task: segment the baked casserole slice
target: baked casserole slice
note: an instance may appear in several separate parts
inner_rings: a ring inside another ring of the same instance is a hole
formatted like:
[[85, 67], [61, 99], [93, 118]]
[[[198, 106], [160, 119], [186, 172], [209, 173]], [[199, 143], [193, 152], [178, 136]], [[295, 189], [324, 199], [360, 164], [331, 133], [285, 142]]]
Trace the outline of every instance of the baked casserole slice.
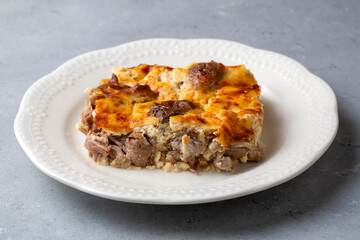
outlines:
[[182, 171], [189, 170], [196, 173], [200, 169], [211, 171], [218, 170], [231, 171], [239, 162], [258, 161], [262, 159], [263, 145], [260, 140], [263, 118], [262, 104], [258, 100], [261, 90], [252, 73], [242, 65], [228, 66], [212, 61], [205, 63], [192, 63], [183, 68], [172, 68], [167, 66], [149, 65], [143, 64], [136, 67], [126, 68], [112, 67], [112, 78], [101, 80], [98, 87], [85, 90], [89, 95], [86, 109], [81, 115], [81, 121], [77, 124], [77, 128], [86, 135], [85, 147], [96, 163], [121, 168], [138, 168], [145, 167], [153, 169], [163, 169], [167, 171]]

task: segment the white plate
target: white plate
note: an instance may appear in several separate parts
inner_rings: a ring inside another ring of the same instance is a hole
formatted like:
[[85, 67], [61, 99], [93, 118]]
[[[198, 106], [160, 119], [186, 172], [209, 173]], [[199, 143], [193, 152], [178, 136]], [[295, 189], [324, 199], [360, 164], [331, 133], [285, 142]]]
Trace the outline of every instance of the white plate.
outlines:
[[[24, 151], [38, 168], [51, 177], [65, 184], [85, 192], [105, 198], [130, 202], [158, 204], [185, 204], [211, 202], [246, 195], [272, 187], [293, 178], [308, 168], [326, 151], [336, 134], [338, 125], [338, 118], [336, 98], [331, 88], [323, 81], [312, 74], [296, 61], [279, 54], [254, 48], [235, 42], [211, 39], [193, 39], [189, 40], [169, 39], [151, 39], [128, 43], [112, 48], [95, 51], [77, 57], [65, 63], [53, 72], [34, 83], [24, 95], [15, 123], [15, 134]], [[84, 100], [86, 96], [83, 92], [86, 87], [97, 87], [99, 80], [111, 76], [110, 70], [113, 65], [129, 67], [142, 63], [168, 65], [175, 67], [184, 67], [187, 63], [211, 60], [219, 61], [227, 65], [243, 63], [253, 72], [262, 89], [261, 100], [264, 104], [265, 117], [262, 138], [267, 147], [262, 162], [242, 164], [232, 173], [213, 173], [201, 172], [199, 177], [189, 172], [175, 173], [166, 173], [161, 170], [124, 170], [95, 164], [88, 156], [83, 144], [84, 136], [75, 129], [75, 125], [85, 107]]]

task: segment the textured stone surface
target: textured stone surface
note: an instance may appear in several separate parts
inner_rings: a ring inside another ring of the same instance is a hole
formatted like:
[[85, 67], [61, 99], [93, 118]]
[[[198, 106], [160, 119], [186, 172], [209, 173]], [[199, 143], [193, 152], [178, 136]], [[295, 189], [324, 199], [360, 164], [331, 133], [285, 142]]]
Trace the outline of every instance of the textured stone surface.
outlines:
[[[0, 239], [111, 239], [115, 238], [134, 239], [220, 239], [236, 239], [240, 238], [259, 239], [357, 239], [360, 233], [360, 151], [358, 122], [360, 117], [359, 93], [360, 37], [360, 1], [305, 1], [124, 1], [120, 4], [113, 1], [102, 1], [97, 3], [66, 1], [56, 2], [4, 1], [0, 2], [0, 73], [2, 84], [0, 98], [3, 105], [0, 109], [1, 138], [0, 145]], [[310, 169], [293, 180], [272, 189], [241, 198], [209, 204], [185, 206], [158, 206], [124, 203], [98, 198], [68, 187], [48, 177], [33, 165], [17, 143], [13, 131], [13, 122], [24, 92], [34, 81], [48, 73], [67, 60], [82, 53], [97, 49], [109, 47], [135, 40], [154, 37], [199, 38], [219, 38], [237, 41], [256, 47], [278, 52], [296, 59], [329, 84], [334, 90], [338, 98], [340, 120], [339, 131], [331, 147]]]

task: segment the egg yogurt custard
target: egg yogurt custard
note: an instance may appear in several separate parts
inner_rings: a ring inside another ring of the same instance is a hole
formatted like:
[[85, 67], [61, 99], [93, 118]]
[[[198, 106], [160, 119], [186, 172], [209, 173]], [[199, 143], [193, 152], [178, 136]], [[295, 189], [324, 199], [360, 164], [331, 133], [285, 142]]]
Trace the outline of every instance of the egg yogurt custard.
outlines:
[[263, 145], [260, 139], [263, 120], [263, 113], [262, 104], [258, 100], [261, 90], [252, 73], [242, 65], [228, 66], [213, 61], [205, 63], [192, 63], [183, 68], [172, 68], [167, 66], [149, 65], [143, 64], [130, 68], [112, 67], [112, 78], [101, 80], [99, 87], [86, 89], [89, 96], [86, 109], [81, 115], [81, 121], [77, 125], [77, 129], [86, 135], [85, 147], [96, 163], [119, 168], [139, 168], [162, 169], [175, 172], [189, 170], [195, 173], [200, 169], [211, 171], [231, 171], [239, 162], [260, 161], [262, 156]]

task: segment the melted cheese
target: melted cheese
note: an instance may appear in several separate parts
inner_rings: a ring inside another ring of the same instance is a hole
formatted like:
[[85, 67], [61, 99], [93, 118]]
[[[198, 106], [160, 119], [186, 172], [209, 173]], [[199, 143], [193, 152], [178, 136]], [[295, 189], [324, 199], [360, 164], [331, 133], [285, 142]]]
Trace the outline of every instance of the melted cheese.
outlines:
[[129, 122], [132, 116], [133, 105], [128, 104], [124, 104], [116, 98], [109, 97], [111, 98], [103, 98], [96, 101], [96, 104], [94, 120], [95, 125], [100, 128], [101, 127], [111, 132], [116, 133], [122, 133], [130, 131], [130, 124]]
[[[125, 134], [131, 132], [135, 127], [148, 126], [156, 126], [159, 122], [159, 118], [148, 116], [149, 110], [154, 103], [169, 100], [187, 100], [196, 103], [198, 108], [184, 114], [170, 117], [169, 123], [172, 131], [177, 131], [189, 128], [201, 128], [211, 132], [218, 138], [218, 142], [227, 149], [230, 144], [242, 141], [250, 141], [255, 137], [254, 132], [259, 132], [255, 127], [262, 126], [263, 114], [262, 105], [258, 100], [260, 93], [260, 88], [250, 71], [242, 65], [234, 66], [226, 66], [222, 78], [215, 89], [207, 90], [194, 88], [188, 74], [188, 70], [197, 63], [193, 63], [184, 68], [173, 68], [162, 66], [141, 65], [131, 68], [121, 68], [115, 67], [111, 70], [117, 77], [119, 86], [132, 87], [137, 84], [149, 86], [153, 92], [157, 93], [156, 99], [148, 100], [144, 97], [135, 96], [131, 91], [120, 89], [105, 88], [105, 90], [95, 90], [90, 93], [94, 95], [99, 94], [103, 97], [95, 101], [95, 113], [94, 122], [97, 127], [116, 134]], [[111, 79], [103, 79], [100, 84], [107, 84]]]

